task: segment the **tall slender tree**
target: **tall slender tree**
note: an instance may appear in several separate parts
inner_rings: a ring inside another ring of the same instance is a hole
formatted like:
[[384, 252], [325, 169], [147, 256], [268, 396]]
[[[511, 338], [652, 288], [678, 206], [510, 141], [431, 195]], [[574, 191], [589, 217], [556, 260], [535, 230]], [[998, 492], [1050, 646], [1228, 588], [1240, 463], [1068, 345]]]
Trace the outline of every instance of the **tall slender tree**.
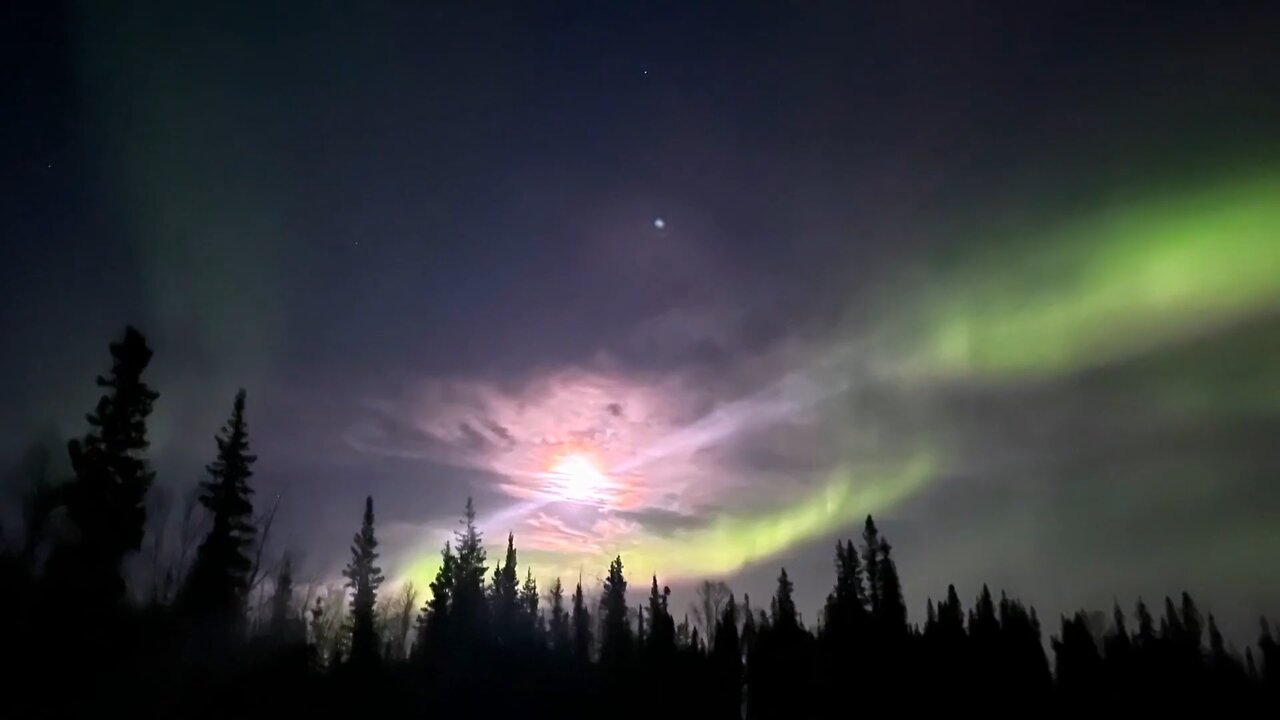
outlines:
[[880, 540], [877, 528], [871, 515], [868, 515], [865, 522], [863, 536], [864, 545], [863, 550], [863, 564], [866, 580], [866, 590], [867, 606], [874, 617], [880, 618], [881, 583], [880, 578], [880, 567], [878, 559], [880, 551]]
[[558, 576], [552, 585], [548, 595], [550, 601], [549, 638], [552, 649], [558, 653], [568, 653], [571, 649], [569, 620], [564, 605], [563, 587], [561, 580]]
[[578, 582], [573, 596], [572, 609], [572, 615], [574, 654], [575, 659], [582, 664], [590, 661], [591, 657], [592, 639], [590, 614], [586, 606], [581, 577]]
[[512, 642], [520, 622], [520, 586], [517, 568], [517, 552], [514, 546], [514, 535], [510, 532], [504, 562], [500, 565], [495, 565], [492, 581], [489, 589], [491, 612], [495, 633], [499, 642]]
[[523, 619], [523, 624], [526, 630], [537, 630], [539, 635], [544, 628], [542, 616], [539, 611], [540, 600], [536, 580], [532, 574], [532, 568], [526, 568], [526, 577], [520, 591], [519, 604]]
[[856, 632], [863, 623], [866, 612], [866, 601], [862, 569], [857, 552], [851, 540], [844, 543], [836, 542], [836, 584], [827, 599], [823, 614], [824, 623], [823, 630], [826, 635], [843, 642]]
[[212, 518], [210, 531], [200, 545], [183, 594], [184, 605], [198, 615], [215, 617], [226, 623], [234, 623], [243, 617], [243, 606], [252, 566], [249, 550], [254, 538], [252, 489], [249, 483], [256, 456], [250, 453], [247, 421], [245, 417], [245, 392], [242, 388], [235, 397], [231, 414], [216, 440], [217, 458], [206, 467], [210, 479], [201, 483], [199, 501]]
[[445, 634], [447, 630], [456, 576], [456, 559], [450, 543], [446, 541], [441, 553], [441, 564], [434, 579], [429, 585], [431, 596], [418, 617], [417, 637], [414, 652], [420, 658], [434, 657], [434, 653], [445, 645]]
[[794, 586], [785, 569], [781, 568], [777, 583], [777, 589], [771, 607], [772, 612], [771, 625], [774, 630], [790, 632], [802, 629], [793, 596]]
[[451, 612], [452, 620], [458, 631], [476, 638], [483, 633], [487, 613], [484, 591], [487, 555], [482, 541], [482, 534], [475, 525], [476, 514], [472, 500], [469, 496], [466, 503], [464, 517], [460, 522], [463, 528], [456, 532], [454, 546], [456, 554], [453, 579]]
[[352, 590], [351, 609], [351, 642], [350, 659], [353, 664], [362, 665], [374, 662], [378, 659], [379, 648], [374, 615], [378, 589], [384, 579], [381, 569], [375, 563], [378, 557], [374, 523], [373, 501], [371, 495], [366, 500], [361, 530], [354, 536], [351, 550], [352, 558], [342, 574], [348, 579], [347, 586]]
[[660, 592], [656, 574], [652, 579], [648, 608], [650, 618], [648, 644], [649, 652], [656, 657], [669, 657], [675, 652], [675, 624], [669, 610], [670, 588], [663, 586]]
[[631, 628], [627, 618], [627, 605], [626, 596], [627, 582], [623, 574], [623, 564], [619, 555], [611, 562], [607, 576], [604, 582], [600, 603], [602, 618], [601, 659], [607, 663], [618, 663], [624, 661], [630, 654], [632, 641]]
[[742, 650], [738, 628], [738, 617], [736, 603], [731, 593], [719, 620], [712, 649], [712, 659], [716, 678], [717, 692], [718, 717], [738, 718], [741, 714], [743, 677]]
[[106, 377], [98, 376], [96, 385], [106, 389], [93, 412], [86, 416], [91, 429], [80, 439], [70, 441], [67, 448], [75, 479], [62, 491], [67, 516], [78, 532], [74, 538], [55, 547], [47, 568], [51, 584], [64, 588], [53, 597], [73, 597], [77, 603], [94, 607], [115, 604], [125, 595], [120, 566], [125, 556], [140, 549], [146, 518], [144, 500], [155, 476], [143, 453], [148, 447], [146, 422], [158, 396], [141, 378], [153, 355], [142, 334], [130, 325], [120, 341], [111, 343], [112, 368]]

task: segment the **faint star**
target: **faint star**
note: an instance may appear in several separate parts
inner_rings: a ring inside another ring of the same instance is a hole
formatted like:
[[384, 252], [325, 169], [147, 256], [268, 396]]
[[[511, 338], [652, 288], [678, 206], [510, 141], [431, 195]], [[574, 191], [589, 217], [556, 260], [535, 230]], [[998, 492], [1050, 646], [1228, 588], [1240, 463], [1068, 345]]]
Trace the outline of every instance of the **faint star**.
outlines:
[[654, 219], [653, 224], [654, 228], [660, 230], [665, 229], [665, 222], [663, 218], [659, 217]]

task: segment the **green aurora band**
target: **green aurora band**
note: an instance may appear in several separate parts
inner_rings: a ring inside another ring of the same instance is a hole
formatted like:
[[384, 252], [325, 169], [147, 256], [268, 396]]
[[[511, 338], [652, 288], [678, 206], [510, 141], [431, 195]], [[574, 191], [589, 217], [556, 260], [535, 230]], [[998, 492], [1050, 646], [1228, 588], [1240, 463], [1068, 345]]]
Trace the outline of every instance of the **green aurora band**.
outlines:
[[910, 326], [922, 331], [906, 342], [907, 374], [914, 377], [984, 376], [998, 378], [1057, 375], [1113, 361], [1135, 352], [1280, 307], [1280, 176], [1269, 175], [1100, 212], [1049, 234], [1034, 245], [1037, 249], [1005, 260], [973, 255], [954, 269], [944, 269], [941, 281], [920, 294]]

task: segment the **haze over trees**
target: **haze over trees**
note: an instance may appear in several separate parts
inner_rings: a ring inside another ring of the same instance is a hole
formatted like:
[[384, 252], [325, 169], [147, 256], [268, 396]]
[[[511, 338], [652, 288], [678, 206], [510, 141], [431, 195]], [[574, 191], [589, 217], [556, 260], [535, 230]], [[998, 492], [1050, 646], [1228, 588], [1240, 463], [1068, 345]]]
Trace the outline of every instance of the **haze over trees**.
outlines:
[[981, 711], [1056, 712], [1067, 710], [1260, 707], [1280, 701], [1280, 643], [1264, 618], [1255, 645], [1237, 650], [1222, 636], [1215, 617], [1185, 592], [1158, 602], [1159, 618], [1140, 597], [1129, 614], [1119, 602], [1106, 614], [1084, 612], [1042, 621], [1033, 607], [986, 586], [966, 605], [953, 586], [923, 603], [923, 623], [911, 623], [890, 543], [868, 515], [858, 543], [847, 537], [835, 543], [832, 585], [821, 614], [807, 623], [796, 607], [793, 582], [783, 567], [763, 610], [719, 581], [700, 585], [692, 615], [677, 620], [669, 589], [656, 574], [634, 586], [619, 555], [597, 585], [579, 578], [537, 578], [521, 563], [514, 533], [492, 567], [473, 503], [468, 499], [454, 538], [442, 546], [440, 568], [421, 599], [412, 585], [390, 586], [380, 569], [374, 497], [366, 498], [340, 587], [299, 586], [288, 556], [266, 571], [261, 562], [270, 515], [254, 516], [253, 464], [245, 391], [237, 393], [196, 498], [206, 516], [190, 567], [169, 568], [165, 575], [183, 578], [178, 593], [129, 593], [123, 566], [147, 538], [147, 498], [155, 477], [147, 458], [147, 420], [159, 395], [143, 378], [152, 354], [142, 334], [130, 327], [110, 348], [111, 370], [97, 381], [104, 393], [87, 417], [88, 430], [66, 447], [72, 478], [53, 484], [40, 469], [25, 501], [24, 528], [0, 555], [3, 611], [11, 626], [4, 647], [16, 661], [7, 701], [13, 717], [98, 715], [242, 717], [271, 714], [322, 716], [388, 714], [498, 716], [625, 717], [804, 718], [947, 704]]

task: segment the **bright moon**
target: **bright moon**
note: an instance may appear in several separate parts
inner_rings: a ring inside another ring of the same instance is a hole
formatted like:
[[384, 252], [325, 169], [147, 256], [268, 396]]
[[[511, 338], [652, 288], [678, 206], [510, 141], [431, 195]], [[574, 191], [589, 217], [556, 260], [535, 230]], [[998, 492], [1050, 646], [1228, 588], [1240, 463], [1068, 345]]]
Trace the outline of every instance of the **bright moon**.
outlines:
[[596, 493], [606, 482], [605, 476], [590, 463], [587, 459], [580, 455], [571, 455], [559, 461], [549, 472], [557, 479], [560, 492], [566, 499], [580, 501], [588, 500], [593, 497]]

